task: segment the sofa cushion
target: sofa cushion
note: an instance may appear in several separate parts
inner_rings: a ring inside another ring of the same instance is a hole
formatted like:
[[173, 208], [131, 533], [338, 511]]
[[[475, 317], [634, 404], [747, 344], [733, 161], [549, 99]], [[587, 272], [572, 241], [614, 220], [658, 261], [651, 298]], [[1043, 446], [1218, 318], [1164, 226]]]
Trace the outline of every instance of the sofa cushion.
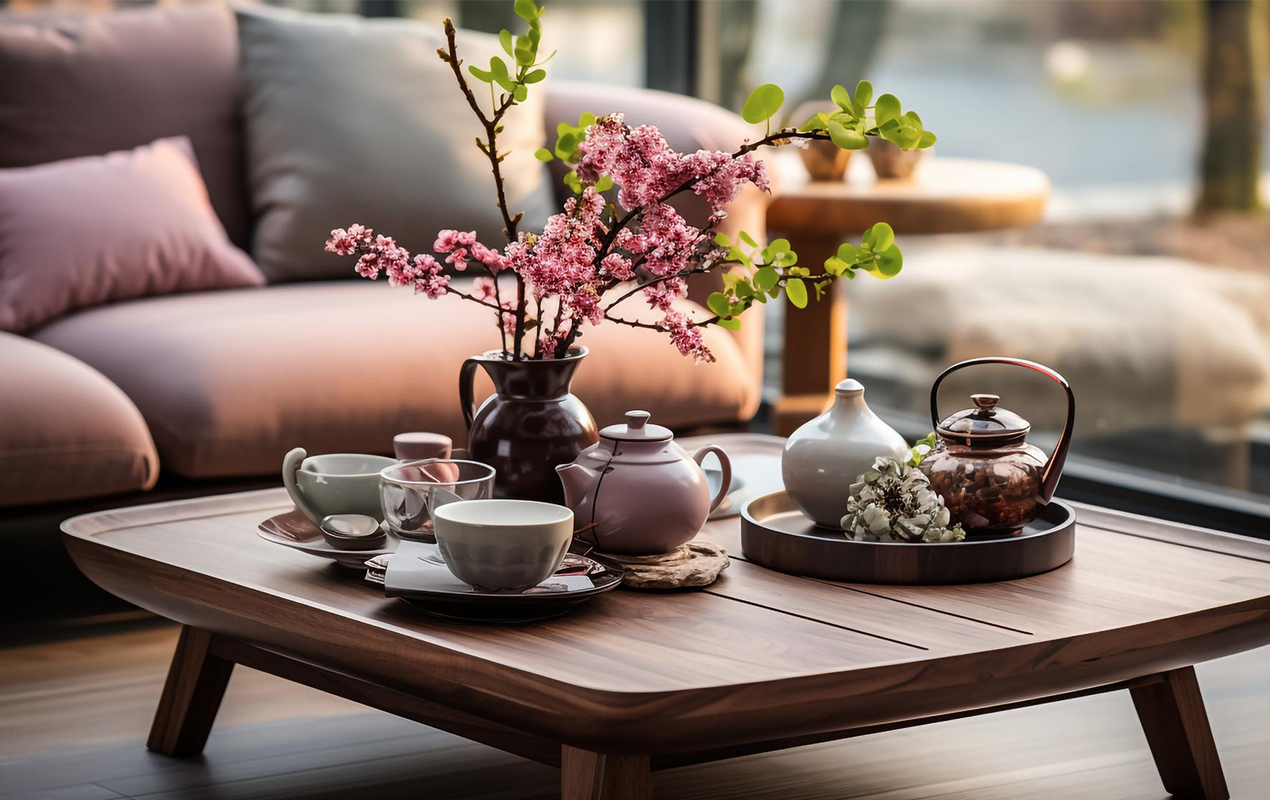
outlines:
[[[257, 219], [252, 254], [271, 281], [355, 276], [350, 261], [322, 251], [330, 230], [357, 222], [394, 237], [411, 252], [429, 250], [438, 229], [476, 230], [488, 243], [501, 240], [503, 224], [495, 203], [488, 159], [475, 147], [474, 138], [484, 133], [458, 88], [450, 70], [435, 53], [445, 43], [437, 25], [405, 20], [368, 20], [350, 16], [305, 14], [283, 10], [240, 10], [243, 91], [252, 196]], [[545, 167], [532, 156], [545, 138], [542, 117], [544, 84], [533, 86], [527, 102], [511, 110], [499, 139], [510, 207], [525, 212], [525, 225], [537, 230], [553, 208]], [[466, 63], [483, 64], [500, 49], [496, 37], [463, 32], [458, 43]]]
[[23, 332], [73, 309], [155, 294], [261, 285], [265, 280], [246, 254], [231, 244], [211, 207], [187, 137], [174, 137], [128, 151], [77, 158], [38, 166], [0, 170], [0, 330]]
[[[452, 295], [433, 302], [385, 284], [359, 281], [278, 285], [255, 291], [209, 293], [156, 298], [99, 308], [64, 319], [40, 331], [37, 338], [96, 366], [132, 396], [151, 428], [165, 467], [191, 478], [267, 474], [277, 470], [287, 449], [300, 445], [312, 452], [391, 452], [393, 434], [410, 430], [430, 430], [466, 440], [458, 397], [458, 370], [465, 357], [498, 346], [497, 331], [489, 314]], [[661, 423], [677, 427], [746, 421], [758, 406], [758, 379], [748, 370], [735, 340], [722, 329], [708, 329], [704, 336], [718, 361], [699, 365], [679, 354], [662, 333], [608, 324], [588, 331], [581, 342], [593, 351], [578, 371], [574, 391], [586, 402], [601, 425], [615, 421], [628, 408], [645, 408]], [[492, 391], [488, 383], [481, 383], [478, 397]]]
[[223, 6], [206, 4], [191, 7], [136, 9], [107, 14], [5, 14], [0, 20], [0, 167], [19, 167], [133, 148], [167, 136], [188, 136], [192, 141], [213, 205], [234, 242], [246, 246], [249, 227], [236, 97], [238, 48], [233, 14]]
[[22, 337], [0, 332], [0, 363], [4, 380], [0, 380], [0, 507], [93, 497], [151, 488], [158, 474], [158, 454], [140, 413], [122, 391], [91, 367], [62, 352]]
[[[928, 387], [945, 365], [970, 358], [1004, 353], [1045, 363], [1069, 379], [1080, 401], [1076, 424], [1078, 440], [1153, 430], [1246, 430], [1270, 407], [1270, 278], [1252, 271], [1238, 272], [1179, 259], [1023, 248], [969, 246], [917, 248], [907, 251], [902, 279], [885, 282], [858, 280], [852, 283], [852, 370], [870, 369], [898, 383], [897, 409], [925, 413]], [[970, 392], [991, 391], [1040, 429], [1059, 430], [1066, 411], [1061, 392], [1026, 370], [988, 367], [952, 375], [941, 391], [948, 413], [966, 405]]]

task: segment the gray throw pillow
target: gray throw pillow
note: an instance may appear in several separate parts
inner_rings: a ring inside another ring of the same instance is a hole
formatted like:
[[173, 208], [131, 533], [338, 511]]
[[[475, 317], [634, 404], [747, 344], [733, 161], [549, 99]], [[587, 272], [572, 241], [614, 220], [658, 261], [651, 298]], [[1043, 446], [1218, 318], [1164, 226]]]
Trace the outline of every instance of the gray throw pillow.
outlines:
[[[330, 230], [357, 222], [394, 237], [412, 252], [430, 249], [438, 229], [476, 230], [483, 241], [494, 247], [505, 242], [488, 161], [473, 142], [483, 131], [459, 90], [451, 70], [435, 53], [445, 43], [439, 24], [255, 9], [238, 11], [248, 166], [253, 207], [257, 218], [252, 251], [259, 266], [271, 282], [354, 276], [352, 260], [322, 252]], [[536, 230], [553, 210], [547, 170], [532, 154], [544, 141], [544, 84], [532, 86], [529, 101], [508, 112], [505, 130], [499, 136], [500, 150], [511, 153], [502, 164], [510, 209], [525, 212], [524, 225]], [[483, 65], [500, 49], [496, 37], [461, 31], [458, 46], [465, 63]], [[467, 75], [478, 98], [488, 98], [488, 88]]]

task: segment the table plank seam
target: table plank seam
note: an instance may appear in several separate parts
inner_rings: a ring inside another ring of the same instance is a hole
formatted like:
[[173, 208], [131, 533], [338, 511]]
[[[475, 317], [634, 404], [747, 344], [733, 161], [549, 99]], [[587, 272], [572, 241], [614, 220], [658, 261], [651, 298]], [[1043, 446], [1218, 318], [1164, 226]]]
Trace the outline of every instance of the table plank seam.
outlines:
[[771, 611], [834, 628], [908, 647], [928, 653], [931, 649], [918, 644], [847, 626], [795, 612], [764, 605], [758, 602], [723, 594], [707, 588], [703, 590], [703, 593], [735, 602]]
[[[781, 573], [789, 577], [839, 589], [858, 593], [926, 611], [956, 618], [983, 626], [1004, 630], [1027, 636], [1035, 636], [1034, 632], [1021, 629], [1002, 624], [979, 619], [954, 612], [928, 606], [872, 592], [855, 587], [806, 576]], [[730, 557], [759, 568], [764, 568], [742, 556], [729, 554]]]
[[1235, 553], [1228, 550], [1219, 549], [1218, 544], [1226, 540], [1220, 539], [1211, 546], [1207, 546], [1201, 543], [1172, 538], [1166, 535], [1159, 535], [1144, 531], [1139, 531], [1109, 528], [1102, 525], [1091, 523], [1079, 523], [1081, 527], [1085, 527], [1105, 533], [1126, 536], [1219, 555], [1242, 560], [1254, 561], [1260, 563], [1270, 563], [1270, 542], [1250, 537], [1239, 537], [1249, 542], [1258, 544], [1266, 548], [1266, 552], [1262, 554], [1253, 554]]

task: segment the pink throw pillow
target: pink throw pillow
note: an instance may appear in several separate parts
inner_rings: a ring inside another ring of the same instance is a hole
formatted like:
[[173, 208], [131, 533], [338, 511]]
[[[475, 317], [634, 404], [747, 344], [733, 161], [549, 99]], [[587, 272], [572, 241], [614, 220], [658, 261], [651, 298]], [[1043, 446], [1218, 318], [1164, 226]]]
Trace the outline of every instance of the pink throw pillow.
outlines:
[[0, 169], [0, 330], [22, 333], [66, 312], [109, 302], [170, 293], [264, 285], [264, 277], [247, 255], [232, 244], [211, 206], [187, 137], [165, 138], [135, 149], [23, 168]]

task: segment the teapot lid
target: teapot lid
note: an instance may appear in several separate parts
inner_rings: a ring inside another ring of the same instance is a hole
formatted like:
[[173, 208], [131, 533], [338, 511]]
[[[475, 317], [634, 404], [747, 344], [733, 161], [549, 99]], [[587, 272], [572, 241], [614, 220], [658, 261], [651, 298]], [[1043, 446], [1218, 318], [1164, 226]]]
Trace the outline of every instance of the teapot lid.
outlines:
[[992, 394], [971, 394], [971, 400], [976, 404], [974, 408], [958, 411], [940, 422], [937, 431], [941, 436], [972, 447], [992, 447], [1022, 442], [1032, 427], [1027, 420], [1007, 409], [997, 407], [1000, 397]]
[[625, 423], [607, 426], [600, 431], [600, 436], [609, 439], [623, 441], [661, 441], [673, 438], [673, 433], [666, 427], [654, 424], [647, 424], [651, 413], [641, 410], [632, 410], [625, 413]]

